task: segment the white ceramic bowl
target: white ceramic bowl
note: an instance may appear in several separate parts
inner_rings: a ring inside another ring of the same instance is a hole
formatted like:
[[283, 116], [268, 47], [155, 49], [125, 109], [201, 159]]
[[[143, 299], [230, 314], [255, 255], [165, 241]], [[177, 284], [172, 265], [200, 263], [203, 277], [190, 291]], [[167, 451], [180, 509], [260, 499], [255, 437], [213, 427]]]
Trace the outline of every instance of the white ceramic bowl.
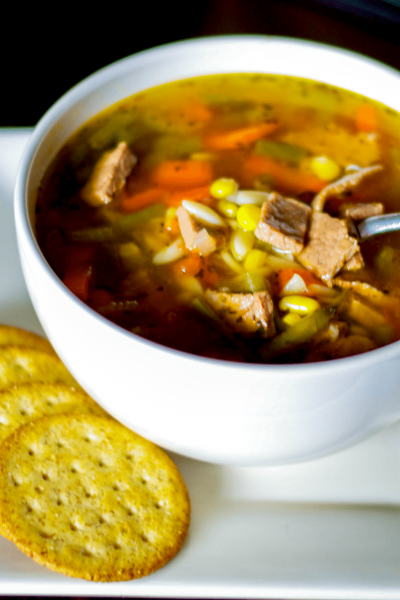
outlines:
[[196, 357], [163, 347], [126, 332], [101, 317], [75, 298], [52, 272], [37, 246], [33, 225], [36, 193], [42, 177], [51, 160], [68, 137], [89, 118], [111, 104], [138, 91], [169, 81], [203, 74], [233, 72], [264, 72], [293, 75], [321, 81], [364, 94], [400, 111], [400, 74], [384, 65], [346, 51], [298, 40], [263, 36], [228, 36], [180, 42], [143, 52], [112, 65], [88, 78], [61, 98], [37, 125], [20, 166], [15, 195], [15, 216], [21, 260], [28, 288], [40, 321], [59, 355], [83, 387], [114, 416], [141, 434], [168, 449], [198, 459], [220, 463], [247, 464], [283, 464], [312, 458], [338, 450], [359, 440], [400, 417], [400, 342], [363, 355], [319, 364], [269, 366], [238, 364]]

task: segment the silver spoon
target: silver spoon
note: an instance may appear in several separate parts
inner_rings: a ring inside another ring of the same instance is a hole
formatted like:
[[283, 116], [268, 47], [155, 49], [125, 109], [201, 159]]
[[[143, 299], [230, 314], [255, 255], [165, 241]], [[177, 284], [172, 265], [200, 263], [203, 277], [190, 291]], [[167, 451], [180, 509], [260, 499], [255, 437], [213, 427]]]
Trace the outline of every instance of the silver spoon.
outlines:
[[355, 224], [358, 232], [360, 241], [364, 241], [374, 236], [381, 234], [400, 230], [400, 213], [390, 213], [381, 215], [369, 217]]

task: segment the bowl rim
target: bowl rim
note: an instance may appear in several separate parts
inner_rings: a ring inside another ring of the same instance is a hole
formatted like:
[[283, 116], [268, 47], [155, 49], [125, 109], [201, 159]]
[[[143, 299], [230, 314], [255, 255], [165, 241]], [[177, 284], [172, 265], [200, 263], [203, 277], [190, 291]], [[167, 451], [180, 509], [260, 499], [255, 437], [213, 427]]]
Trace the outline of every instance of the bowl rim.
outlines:
[[[304, 39], [292, 37], [257, 34], [222, 34], [181, 40], [156, 46], [120, 59], [90, 74], [67, 91], [45, 112], [35, 127], [22, 155], [17, 173], [14, 195], [14, 214], [18, 238], [22, 236], [23, 241], [52, 282], [79, 310], [83, 310], [88, 318], [95, 319], [99, 325], [154, 349], [159, 352], [173, 354], [182, 359], [204, 363], [221, 368], [293, 373], [307, 378], [311, 370], [321, 374], [341, 371], [383, 362], [396, 359], [400, 353], [400, 341], [354, 356], [312, 363], [276, 364], [265, 364], [237, 362], [200, 356], [174, 349], [138, 336], [113, 323], [93, 310], [66, 288], [60, 279], [56, 276], [39, 248], [28, 211], [28, 186], [33, 164], [39, 147], [63, 113], [78, 101], [82, 101], [88, 92], [92, 92], [113, 79], [117, 78], [136, 63], [150, 63], [169, 52], [183, 48], [191, 48], [215, 44], [220, 47], [238, 43], [243, 45], [266, 43], [283, 44], [294, 49], [300, 47], [333, 54], [344, 59], [354, 60], [395, 78], [400, 85], [400, 74], [396, 69], [377, 60], [350, 50]], [[21, 252], [21, 246], [19, 238], [18, 243]]]

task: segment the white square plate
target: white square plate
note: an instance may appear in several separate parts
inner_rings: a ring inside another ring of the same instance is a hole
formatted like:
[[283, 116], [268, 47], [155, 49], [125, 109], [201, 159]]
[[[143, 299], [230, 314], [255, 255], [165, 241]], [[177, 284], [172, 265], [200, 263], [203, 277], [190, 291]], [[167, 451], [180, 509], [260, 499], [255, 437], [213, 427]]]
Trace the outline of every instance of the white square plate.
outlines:
[[[212, 465], [172, 455], [187, 484], [192, 502], [192, 522], [188, 538], [178, 556], [165, 567], [145, 579], [118, 583], [91, 583], [62, 576], [34, 563], [11, 543], [0, 537], [0, 595], [72, 596], [193, 598], [258, 598], [324, 600], [400, 600], [400, 424], [396, 424], [366, 441], [338, 454], [307, 463], [283, 467], [255, 468], [238, 468]], [[13, 187], [19, 158], [30, 134], [28, 129], [0, 129], [0, 322], [43, 333], [28, 296], [20, 267], [13, 221]]]

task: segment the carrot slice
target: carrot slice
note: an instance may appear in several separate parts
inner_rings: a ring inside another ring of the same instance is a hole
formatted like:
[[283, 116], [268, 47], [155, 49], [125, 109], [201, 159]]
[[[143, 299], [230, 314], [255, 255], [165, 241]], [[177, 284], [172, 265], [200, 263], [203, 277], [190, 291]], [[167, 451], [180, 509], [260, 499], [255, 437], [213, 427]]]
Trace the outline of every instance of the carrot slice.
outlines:
[[368, 104], [363, 104], [358, 107], [355, 117], [355, 122], [357, 130], [361, 132], [373, 132], [377, 130], [377, 116], [374, 107]]
[[273, 183], [278, 187], [292, 193], [298, 193], [308, 191], [316, 193], [320, 191], [327, 185], [326, 182], [309, 173], [303, 172], [297, 169], [278, 162], [266, 156], [252, 154], [245, 162], [243, 168], [243, 176], [252, 183], [252, 178], [262, 175], [269, 175], [273, 178]]
[[174, 161], [166, 161], [158, 165], [153, 172], [151, 178], [154, 183], [161, 187], [170, 191], [175, 191], [209, 185], [213, 178], [213, 171], [212, 166], [209, 162], [192, 160], [176, 160]]
[[175, 192], [171, 193], [168, 198], [165, 199], [165, 203], [169, 206], [179, 206], [184, 199], [202, 202], [206, 204], [211, 203], [209, 188], [211, 186], [207, 185]]
[[202, 267], [202, 260], [199, 254], [195, 252], [192, 252], [186, 257], [176, 262], [171, 265], [171, 269], [175, 275], [179, 275], [186, 274], [192, 276], [198, 274]]
[[271, 133], [277, 128], [278, 124], [272, 121], [255, 125], [251, 125], [228, 131], [213, 133], [207, 136], [204, 141], [205, 147], [212, 150], [232, 150], [247, 146], [259, 139]]
[[95, 245], [90, 243], [80, 243], [79, 245], [69, 246], [66, 249], [66, 254], [65, 259], [64, 268], [66, 272], [71, 271], [77, 266], [79, 265], [92, 263], [97, 250]]
[[93, 269], [92, 265], [88, 265], [84, 263], [82, 263], [66, 273], [63, 279], [63, 283], [68, 287], [68, 289], [80, 299], [85, 302], [87, 301], [89, 292], [89, 285], [91, 277], [92, 277]]
[[162, 201], [168, 195], [167, 191], [157, 187], [158, 188], [151, 188], [147, 190], [130, 195], [124, 194], [121, 200], [121, 209], [126, 212], [132, 212], [138, 210], [147, 206], [154, 203]]

